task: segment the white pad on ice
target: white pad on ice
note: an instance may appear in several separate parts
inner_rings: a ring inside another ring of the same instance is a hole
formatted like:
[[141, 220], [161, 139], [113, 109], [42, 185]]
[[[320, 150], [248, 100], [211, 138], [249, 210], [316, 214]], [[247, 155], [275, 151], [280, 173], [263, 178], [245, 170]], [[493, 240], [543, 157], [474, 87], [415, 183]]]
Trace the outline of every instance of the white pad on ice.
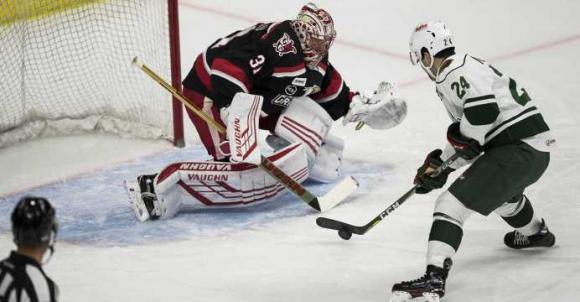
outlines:
[[135, 214], [137, 219], [141, 222], [143, 222], [149, 219], [149, 214], [143, 201], [140, 195], [140, 189], [139, 184], [135, 181], [125, 181], [125, 186], [127, 190], [129, 198], [129, 202]]

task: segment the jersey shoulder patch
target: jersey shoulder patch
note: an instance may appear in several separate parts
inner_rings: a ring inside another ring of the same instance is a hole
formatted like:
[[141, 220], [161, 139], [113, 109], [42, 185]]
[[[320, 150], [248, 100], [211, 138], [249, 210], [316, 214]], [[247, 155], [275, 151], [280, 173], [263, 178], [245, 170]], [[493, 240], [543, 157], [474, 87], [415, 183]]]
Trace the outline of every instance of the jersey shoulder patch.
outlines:
[[272, 44], [272, 45], [280, 58], [281, 57], [287, 54], [296, 54], [298, 53], [294, 40], [290, 37], [288, 33], [283, 33], [283, 35], [276, 41]]
[[266, 47], [271, 49], [276, 56], [281, 57], [291, 54], [297, 54], [301, 51], [300, 44], [299, 40], [291, 26], [290, 21], [282, 21], [284, 22], [274, 23], [270, 24], [266, 31], [266, 33], [262, 35], [262, 39]]

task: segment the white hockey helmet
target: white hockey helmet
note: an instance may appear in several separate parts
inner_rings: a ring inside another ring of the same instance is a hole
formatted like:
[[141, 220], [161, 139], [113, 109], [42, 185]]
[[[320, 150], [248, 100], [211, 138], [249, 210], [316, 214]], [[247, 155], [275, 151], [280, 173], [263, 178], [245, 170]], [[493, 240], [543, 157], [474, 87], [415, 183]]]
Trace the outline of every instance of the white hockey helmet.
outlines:
[[318, 63], [327, 55], [329, 49], [335, 40], [336, 34], [334, 27], [334, 22], [331, 16], [326, 10], [318, 8], [314, 3], [308, 3], [302, 7], [297, 17], [292, 23], [293, 27], [299, 38], [304, 53], [305, 59], [310, 68], [315, 68]]
[[[429, 22], [421, 23], [416, 27], [410, 38], [409, 44], [410, 52], [410, 59], [412, 64], [415, 65], [421, 62], [421, 51], [424, 49], [433, 57], [443, 50], [454, 47], [453, 36], [443, 21], [429, 21]], [[431, 60], [431, 66], [422, 66], [428, 69], [432, 66], [434, 60]]]

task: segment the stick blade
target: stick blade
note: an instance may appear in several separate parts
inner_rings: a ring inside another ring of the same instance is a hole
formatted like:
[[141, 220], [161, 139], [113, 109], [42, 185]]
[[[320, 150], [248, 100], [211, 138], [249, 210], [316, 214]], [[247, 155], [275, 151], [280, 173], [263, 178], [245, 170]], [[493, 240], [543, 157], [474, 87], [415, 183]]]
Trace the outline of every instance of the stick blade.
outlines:
[[328, 192], [324, 196], [318, 197], [318, 202], [320, 207], [320, 211], [323, 212], [328, 210], [334, 207], [338, 204], [344, 200], [354, 192], [358, 188], [359, 184], [352, 176], [348, 176], [347, 178], [343, 179], [340, 183], [335, 186]]
[[357, 226], [351, 225], [347, 223], [324, 217], [318, 217], [316, 220], [317, 225], [320, 227], [328, 229], [337, 230], [346, 230], [350, 232], [355, 234], [360, 235], [364, 234], [365, 232], [364, 228]]
[[328, 218], [324, 217], [318, 217], [316, 220], [317, 225], [320, 227], [328, 229], [337, 230], [341, 229], [344, 224], [344, 223]]

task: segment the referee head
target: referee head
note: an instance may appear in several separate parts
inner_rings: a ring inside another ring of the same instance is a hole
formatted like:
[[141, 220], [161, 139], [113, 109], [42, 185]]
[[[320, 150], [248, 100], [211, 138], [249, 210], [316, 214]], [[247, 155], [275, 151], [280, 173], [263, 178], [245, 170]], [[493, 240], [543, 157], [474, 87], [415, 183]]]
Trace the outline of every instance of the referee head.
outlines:
[[0, 262], [0, 302], [22, 302], [26, 301], [37, 302], [57, 302], [58, 290], [56, 285], [45, 273], [42, 268], [43, 260], [49, 250], [48, 259], [52, 255], [57, 229], [57, 224], [54, 209], [46, 198], [31, 196], [25, 196], [18, 202], [11, 216], [14, 242], [17, 247], [16, 251], [12, 251], [9, 257]]

